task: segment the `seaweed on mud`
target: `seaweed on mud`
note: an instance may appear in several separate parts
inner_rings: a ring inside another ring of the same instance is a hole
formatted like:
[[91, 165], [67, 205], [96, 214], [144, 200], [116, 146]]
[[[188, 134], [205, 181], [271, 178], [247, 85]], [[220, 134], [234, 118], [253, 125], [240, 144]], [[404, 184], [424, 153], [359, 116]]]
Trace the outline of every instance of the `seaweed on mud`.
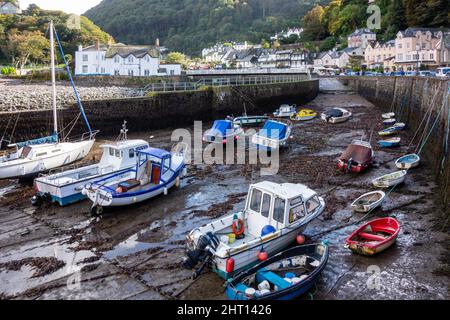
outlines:
[[206, 213], [206, 215], [211, 217], [216, 218], [228, 213], [232, 210], [233, 210], [234, 205], [242, 201], [242, 198], [248, 194], [246, 193], [235, 193], [237, 194], [233, 194], [229, 195], [227, 201], [218, 204], [214, 204], [209, 207]]
[[30, 265], [35, 271], [32, 276], [32, 278], [41, 277], [53, 273], [66, 265], [66, 263], [54, 257], [29, 257], [19, 260], [15, 260], [3, 263], [0, 264], [0, 268], [12, 271], [18, 271], [25, 265]]
[[81, 261], [77, 262], [77, 265], [91, 263], [95, 262], [101, 259], [100, 258], [99, 256], [92, 256], [87, 258], [86, 258]]

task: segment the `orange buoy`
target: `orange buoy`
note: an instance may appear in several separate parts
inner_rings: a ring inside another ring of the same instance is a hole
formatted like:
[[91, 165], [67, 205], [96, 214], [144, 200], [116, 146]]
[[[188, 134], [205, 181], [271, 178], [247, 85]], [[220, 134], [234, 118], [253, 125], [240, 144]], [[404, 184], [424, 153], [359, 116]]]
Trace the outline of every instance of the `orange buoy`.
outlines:
[[301, 245], [305, 243], [306, 240], [304, 236], [300, 234], [298, 236], [297, 234], [296, 240], [297, 244]]
[[263, 247], [260, 252], [258, 254], [258, 259], [261, 261], [266, 261], [268, 258], [268, 254], [264, 249]]

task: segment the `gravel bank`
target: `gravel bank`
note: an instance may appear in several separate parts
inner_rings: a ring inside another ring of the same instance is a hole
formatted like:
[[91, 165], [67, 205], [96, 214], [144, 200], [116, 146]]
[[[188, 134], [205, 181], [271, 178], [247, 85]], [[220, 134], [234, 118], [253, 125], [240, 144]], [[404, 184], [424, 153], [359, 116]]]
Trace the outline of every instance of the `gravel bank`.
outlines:
[[[0, 112], [9, 111], [19, 111], [51, 109], [51, 82], [45, 82], [37, 84], [23, 81], [0, 79]], [[134, 97], [139, 95], [139, 89], [133, 88], [114, 86], [77, 86], [78, 92], [82, 100], [92, 100], [113, 99]], [[57, 104], [59, 108], [74, 103], [76, 99], [72, 88], [68, 82], [57, 83]]]

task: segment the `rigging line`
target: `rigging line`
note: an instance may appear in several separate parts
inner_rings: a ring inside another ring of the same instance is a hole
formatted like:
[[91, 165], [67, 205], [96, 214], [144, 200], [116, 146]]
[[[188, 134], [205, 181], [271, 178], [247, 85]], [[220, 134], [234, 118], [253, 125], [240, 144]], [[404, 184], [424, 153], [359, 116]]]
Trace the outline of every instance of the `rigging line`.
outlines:
[[431, 129], [430, 130], [426, 138], [420, 148], [419, 151], [418, 155], [420, 155], [420, 154], [427, 143], [429, 138], [430, 138], [431, 134], [436, 126], [440, 119], [440, 116], [443, 110], [447, 104], [448, 99], [444, 99], [442, 106], [439, 111], [439, 112], [436, 116], [436, 118]]
[[4, 141], [3, 140], [6, 134], [7, 130], [8, 129], [10, 124], [12, 120], [12, 113], [9, 118], [2, 137], [0, 140], [0, 141]]
[[93, 134], [92, 133], [92, 130], [88, 120], [85, 113], [82, 103], [77, 90], [75, 86], [71, 72], [69, 66], [65, 57], [64, 53], [56, 28], [52, 28], [54, 29], [55, 37], [57, 41], [60, 52], [66, 67], [67, 72], [77, 100], [78, 104], [79, 107], [82, 114], [87, 127], [88, 127], [89, 133]]
[[66, 135], [65, 134], [64, 140], [66, 140], [67, 139], [74, 128], [77, 122], [81, 115], [81, 112], [77, 114], [79, 115], [73, 120], [76, 120], [71, 122], [73, 122], [72, 126]]

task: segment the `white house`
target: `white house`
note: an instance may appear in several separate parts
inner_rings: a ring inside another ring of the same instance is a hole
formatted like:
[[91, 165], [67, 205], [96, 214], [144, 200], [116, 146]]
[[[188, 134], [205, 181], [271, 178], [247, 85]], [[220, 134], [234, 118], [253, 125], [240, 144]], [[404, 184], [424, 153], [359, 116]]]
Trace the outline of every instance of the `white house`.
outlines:
[[168, 76], [181, 74], [181, 65], [166, 64], [162, 65], [160, 62], [160, 52], [156, 46], [145, 46], [125, 45], [121, 43], [108, 46], [97, 44], [84, 48], [80, 47], [75, 53], [75, 75], [106, 75], [129, 76]]
[[357, 29], [352, 33], [349, 35], [347, 39], [348, 43], [348, 47], [360, 47], [364, 49], [368, 46], [370, 41], [376, 41], [376, 33], [370, 30], [371, 29], [364, 28], [366, 29]]
[[276, 34], [270, 38], [272, 41], [277, 40], [281, 38], [288, 38], [292, 35], [295, 35], [299, 37], [299, 39], [304, 30], [301, 28], [290, 28], [286, 31], [284, 31], [284, 30]]
[[18, 0], [17, 0], [13, 2], [6, 2], [0, 1], [0, 14], [21, 14], [22, 12], [22, 10], [20, 8], [20, 4]]

